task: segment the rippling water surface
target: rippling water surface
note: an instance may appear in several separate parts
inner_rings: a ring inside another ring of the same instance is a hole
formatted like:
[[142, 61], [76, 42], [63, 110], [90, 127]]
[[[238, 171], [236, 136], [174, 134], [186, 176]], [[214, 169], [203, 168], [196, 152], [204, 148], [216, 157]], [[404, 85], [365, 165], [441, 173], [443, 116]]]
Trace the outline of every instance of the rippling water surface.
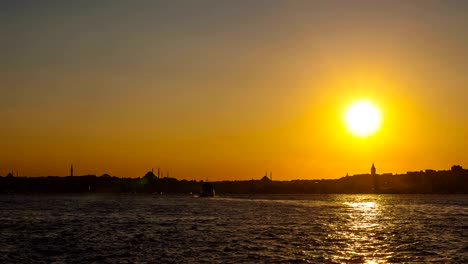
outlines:
[[99, 195], [64, 196], [24, 195], [2, 195], [0, 199], [0, 263], [16, 262], [66, 262], [129, 263], [140, 262], [163, 263], [292, 263], [372, 263], [435, 262], [468, 263], [468, 196], [444, 195], [332, 195], [195, 198], [182, 196]]

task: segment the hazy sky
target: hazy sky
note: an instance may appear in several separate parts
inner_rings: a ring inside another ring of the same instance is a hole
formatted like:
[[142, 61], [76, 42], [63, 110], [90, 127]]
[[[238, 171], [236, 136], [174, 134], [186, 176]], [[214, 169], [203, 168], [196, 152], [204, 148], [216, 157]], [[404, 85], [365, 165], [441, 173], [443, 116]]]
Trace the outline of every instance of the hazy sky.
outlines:
[[[153, 167], [160, 167], [176, 178], [220, 180], [261, 178], [266, 170], [273, 171], [273, 179], [284, 180], [303, 178], [335, 178], [369, 171], [372, 162], [376, 163], [378, 172], [398, 173], [429, 168], [448, 169], [452, 164], [468, 165], [468, 1], [329, 1], [76, 1], [0, 1], [0, 122], [0, 176], [16, 170], [22, 175], [68, 175], [71, 162], [75, 165], [75, 174], [108, 174], [120, 176], [142, 176]], [[343, 110], [352, 102], [363, 98], [371, 99], [383, 112], [383, 125], [378, 134], [366, 139], [355, 138], [347, 133], [342, 121]]]

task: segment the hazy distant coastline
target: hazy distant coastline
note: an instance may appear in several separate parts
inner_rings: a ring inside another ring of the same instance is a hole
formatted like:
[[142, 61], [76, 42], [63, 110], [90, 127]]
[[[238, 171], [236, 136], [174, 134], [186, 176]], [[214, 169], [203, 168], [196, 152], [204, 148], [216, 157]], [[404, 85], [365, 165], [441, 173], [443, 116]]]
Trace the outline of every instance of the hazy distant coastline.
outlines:
[[[211, 182], [218, 194], [322, 194], [385, 193], [389, 194], [434, 193], [455, 193], [468, 194], [468, 170], [458, 166], [452, 166], [451, 170], [438, 171], [428, 170], [403, 174], [363, 174], [343, 177], [338, 179], [273, 181], [266, 176], [259, 180], [233, 181], [223, 181]], [[0, 178], [0, 193], [123, 193], [194, 194], [199, 193], [203, 181], [187, 180], [178, 180], [174, 178], [160, 178], [149, 171], [145, 176], [138, 178], [120, 178], [107, 175], [99, 176], [92, 175], [60, 177], [56, 176], [40, 177], [15, 177], [11, 174]]]

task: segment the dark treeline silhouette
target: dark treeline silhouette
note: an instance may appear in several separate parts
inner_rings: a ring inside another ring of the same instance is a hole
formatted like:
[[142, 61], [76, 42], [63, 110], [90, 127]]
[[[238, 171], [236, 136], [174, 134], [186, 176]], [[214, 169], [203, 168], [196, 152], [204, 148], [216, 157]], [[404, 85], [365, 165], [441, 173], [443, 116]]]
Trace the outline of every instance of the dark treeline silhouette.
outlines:
[[[399, 194], [422, 193], [457, 193], [468, 194], [468, 170], [456, 165], [449, 170], [440, 171], [428, 170], [403, 174], [363, 174], [343, 177], [339, 179], [313, 180], [273, 181], [267, 177], [258, 180], [236, 181], [226, 181], [210, 182], [218, 194], [355, 194], [378, 193]], [[43, 177], [15, 177], [11, 174], [0, 178], [0, 193], [83, 193], [87, 192], [104, 193], [190, 193], [197, 194], [202, 189], [203, 181], [178, 180], [174, 178], [159, 178], [150, 171], [144, 177], [136, 178], [123, 178], [113, 177], [106, 174], [98, 177], [94, 175], [59, 177], [55, 176]]]

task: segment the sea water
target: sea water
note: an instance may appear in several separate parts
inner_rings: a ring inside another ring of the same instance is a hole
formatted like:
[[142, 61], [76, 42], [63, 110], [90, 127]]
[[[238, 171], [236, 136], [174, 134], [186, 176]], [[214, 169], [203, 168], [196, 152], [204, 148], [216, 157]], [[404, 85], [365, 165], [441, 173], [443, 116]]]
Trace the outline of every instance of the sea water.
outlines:
[[364, 195], [248, 196], [205, 198], [194, 198], [189, 196], [123, 195], [10, 195], [0, 195], [0, 263], [87, 263], [91, 262], [100, 263], [400, 263], [405, 262], [468, 263], [468, 195]]

